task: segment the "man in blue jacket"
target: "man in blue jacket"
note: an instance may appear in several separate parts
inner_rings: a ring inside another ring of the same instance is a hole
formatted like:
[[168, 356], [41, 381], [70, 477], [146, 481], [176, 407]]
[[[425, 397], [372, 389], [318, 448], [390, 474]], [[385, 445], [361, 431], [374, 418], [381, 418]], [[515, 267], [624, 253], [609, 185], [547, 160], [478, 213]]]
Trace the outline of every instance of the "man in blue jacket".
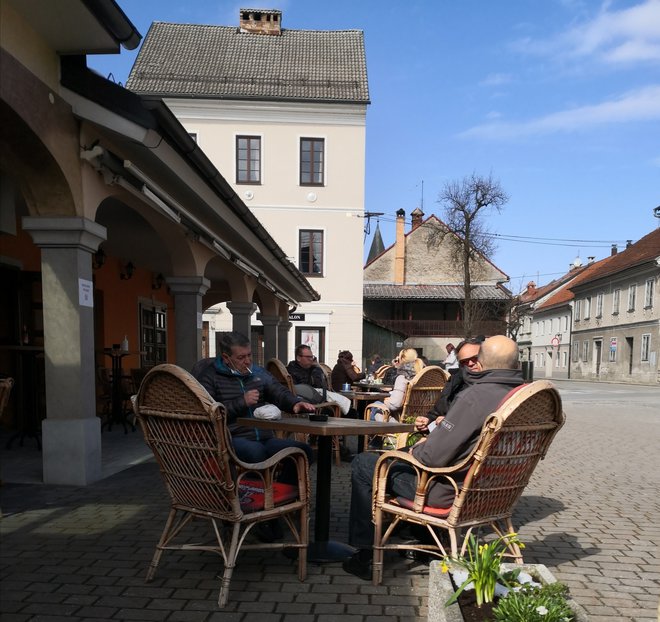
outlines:
[[[267, 404], [273, 404], [283, 411], [295, 413], [306, 412], [314, 412], [314, 406], [291, 393], [263, 368], [252, 365], [252, 356], [250, 340], [240, 332], [228, 332], [223, 334], [219, 344], [220, 352], [214, 363], [206, 367], [197, 378], [214, 400], [223, 403], [226, 409], [228, 428], [232, 436], [233, 447], [239, 459], [249, 463], [261, 462], [286, 447], [300, 447], [305, 451], [311, 464], [314, 454], [308, 444], [292, 440], [275, 438], [273, 431], [238, 425], [236, 419], [242, 417], [253, 417], [256, 409]], [[290, 483], [296, 480], [295, 469], [284, 470], [281, 480]]]
[[[523, 378], [518, 366], [518, 348], [514, 341], [501, 335], [484, 340], [478, 356], [480, 371], [467, 374], [465, 379], [468, 386], [458, 394], [441, 423], [426, 437], [410, 449], [414, 457], [423, 464], [433, 467], [442, 467], [458, 463], [466, 457], [477, 442], [484, 422], [488, 415], [496, 411], [500, 403], [510, 390], [522, 384]], [[380, 454], [372, 452], [363, 452], [352, 462], [352, 486], [349, 522], [349, 544], [358, 549], [357, 553], [343, 564], [344, 570], [366, 580], [371, 580], [371, 565], [374, 530], [372, 515], [373, 473]], [[392, 468], [388, 485], [389, 491], [409, 499], [414, 497], [417, 482], [415, 472], [406, 464]], [[449, 507], [453, 502], [455, 491], [448, 483], [437, 481], [429, 492], [429, 504], [436, 507]], [[462, 474], [456, 474], [459, 486], [467, 472], [469, 465]]]

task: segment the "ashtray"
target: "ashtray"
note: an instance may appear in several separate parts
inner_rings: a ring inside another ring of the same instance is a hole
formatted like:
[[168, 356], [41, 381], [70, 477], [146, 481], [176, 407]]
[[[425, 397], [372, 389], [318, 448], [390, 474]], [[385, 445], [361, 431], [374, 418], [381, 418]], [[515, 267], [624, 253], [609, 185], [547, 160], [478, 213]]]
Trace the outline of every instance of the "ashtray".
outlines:
[[328, 420], [328, 415], [326, 414], [321, 414], [317, 413], [315, 414], [311, 414], [307, 417], [311, 421], [315, 421], [324, 422]]

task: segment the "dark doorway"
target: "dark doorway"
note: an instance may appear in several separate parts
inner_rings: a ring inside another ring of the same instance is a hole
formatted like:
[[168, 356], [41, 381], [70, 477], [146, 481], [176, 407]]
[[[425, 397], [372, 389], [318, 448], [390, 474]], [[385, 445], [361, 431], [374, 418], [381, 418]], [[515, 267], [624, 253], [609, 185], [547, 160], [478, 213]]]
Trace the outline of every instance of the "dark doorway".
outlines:
[[626, 341], [628, 352], [628, 356], [629, 368], [628, 372], [631, 376], [633, 372], [633, 338], [630, 337], [626, 337]]
[[601, 361], [602, 345], [602, 341], [598, 340], [594, 341], [595, 349], [595, 357], [596, 373], [596, 377], [599, 377], [600, 373]]

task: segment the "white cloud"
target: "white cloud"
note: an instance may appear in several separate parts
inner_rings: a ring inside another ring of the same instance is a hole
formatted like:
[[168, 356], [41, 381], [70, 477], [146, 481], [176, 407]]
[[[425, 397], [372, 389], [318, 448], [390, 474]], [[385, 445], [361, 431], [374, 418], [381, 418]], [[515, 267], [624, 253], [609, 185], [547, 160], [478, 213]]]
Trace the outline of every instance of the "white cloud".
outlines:
[[660, 60], [660, 0], [645, 0], [634, 6], [616, 11], [610, 9], [610, 2], [605, 2], [597, 14], [592, 19], [573, 26], [566, 31], [553, 38], [544, 40], [536, 40], [529, 38], [521, 39], [514, 44], [515, 49], [529, 54], [549, 55], [560, 58], [568, 57], [573, 58], [593, 59], [609, 64], [636, 63]]
[[634, 91], [630, 91], [616, 98], [596, 104], [587, 105], [553, 113], [542, 117], [522, 122], [496, 122], [479, 125], [462, 132], [460, 136], [494, 139], [510, 138], [571, 132], [589, 129], [598, 126], [660, 119], [660, 85], [653, 85]]
[[485, 79], [480, 82], [480, 85], [487, 86], [498, 86], [512, 82], [512, 78], [511, 74], [501, 73], [493, 73], [488, 75]]
[[574, 28], [566, 33], [566, 40], [572, 47], [572, 52], [577, 56], [598, 55], [607, 62], [615, 62], [646, 61], [660, 58], [660, 0], [647, 0], [638, 5], [618, 11], [603, 10], [590, 22]]

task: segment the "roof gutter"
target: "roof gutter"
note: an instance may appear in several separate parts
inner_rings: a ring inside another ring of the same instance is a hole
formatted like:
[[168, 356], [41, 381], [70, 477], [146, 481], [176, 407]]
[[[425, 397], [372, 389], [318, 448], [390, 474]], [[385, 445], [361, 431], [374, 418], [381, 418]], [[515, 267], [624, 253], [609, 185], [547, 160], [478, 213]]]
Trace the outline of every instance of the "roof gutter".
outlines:
[[142, 36], [117, 3], [113, 0], [81, 0], [84, 5], [114, 39], [117, 43], [122, 45], [125, 49], [130, 50], [136, 49], [142, 38]]

